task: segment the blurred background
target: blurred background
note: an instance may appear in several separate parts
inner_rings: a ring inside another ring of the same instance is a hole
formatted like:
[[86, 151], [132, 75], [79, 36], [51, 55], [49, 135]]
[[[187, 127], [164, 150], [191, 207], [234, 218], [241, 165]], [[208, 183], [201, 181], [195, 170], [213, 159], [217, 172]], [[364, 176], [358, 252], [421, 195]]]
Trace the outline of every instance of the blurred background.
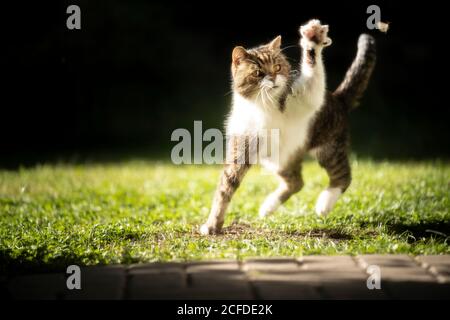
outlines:
[[[171, 149], [176, 143], [170, 141], [172, 130], [183, 127], [193, 132], [193, 120], [202, 120], [204, 130], [212, 127], [221, 128], [230, 103], [230, 55], [235, 44], [250, 47], [264, 43], [281, 34], [287, 54], [295, 64], [299, 59], [297, 28], [313, 16], [330, 25], [330, 35], [335, 43], [324, 52], [329, 88], [333, 90], [339, 84], [356, 53], [356, 42], [360, 33], [368, 32], [376, 36], [378, 48], [378, 63], [360, 108], [351, 114], [353, 149], [357, 156], [378, 159], [414, 160], [449, 157], [448, 130], [449, 112], [439, 74], [444, 72], [445, 50], [444, 21], [437, 15], [444, 10], [436, 4], [419, 5], [398, 1], [375, 3], [380, 6], [382, 21], [391, 22], [388, 34], [366, 29], [368, 2], [319, 1], [235, 2], [179, 2], [115, 1], [52, 1], [2, 5], [0, 68], [3, 80], [1, 86], [0, 167], [13, 168], [49, 161], [105, 161], [130, 157], [169, 158]], [[66, 7], [75, 3], [81, 7], [81, 30], [67, 30], [66, 25]]]

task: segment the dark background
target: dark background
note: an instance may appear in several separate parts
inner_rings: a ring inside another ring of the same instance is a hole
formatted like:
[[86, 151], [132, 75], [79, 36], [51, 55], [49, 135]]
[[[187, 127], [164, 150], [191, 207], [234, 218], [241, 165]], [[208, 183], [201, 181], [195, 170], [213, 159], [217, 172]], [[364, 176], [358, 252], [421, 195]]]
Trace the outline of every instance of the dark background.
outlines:
[[[445, 8], [438, 3], [382, 2], [307, 1], [235, 2], [162, 3], [143, 1], [49, 1], [31, 4], [23, 2], [2, 6], [0, 64], [3, 81], [1, 87], [0, 166], [14, 167], [48, 161], [76, 161], [115, 159], [138, 156], [167, 158], [174, 143], [170, 141], [171, 131], [182, 126], [193, 132], [193, 120], [203, 120], [203, 128], [221, 127], [230, 102], [230, 53], [235, 44], [250, 47], [266, 42], [281, 33], [284, 47], [298, 44], [297, 28], [313, 16], [329, 24], [333, 45], [324, 52], [329, 89], [335, 89], [355, 55], [358, 35], [364, 31], [376, 36], [378, 48], [378, 62], [367, 92], [359, 109], [351, 114], [353, 147], [355, 155], [380, 159], [401, 159], [448, 158], [450, 154], [448, 139], [448, 104], [444, 98], [445, 88], [440, 76], [444, 74], [448, 37], [445, 33]], [[371, 4], [379, 4], [382, 20], [392, 22], [388, 34], [366, 29], [366, 7]], [[66, 25], [68, 4], [78, 4], [81, 8], [81, 30], [67, 30]], [[296, 62], [299, 57], [297, 46], [284, 51]]]

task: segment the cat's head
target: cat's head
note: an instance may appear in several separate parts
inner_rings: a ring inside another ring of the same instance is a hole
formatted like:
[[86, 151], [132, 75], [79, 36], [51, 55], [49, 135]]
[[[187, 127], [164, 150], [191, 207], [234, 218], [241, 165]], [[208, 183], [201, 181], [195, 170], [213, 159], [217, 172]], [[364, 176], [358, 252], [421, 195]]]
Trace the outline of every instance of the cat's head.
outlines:
[[288, 82], [291, 67], [285, 56], [281, 51], [281, 36], [278, 36], [268, 44], [252, 49], [247, 50], [240, 46], [235, 47], [232, 53], [232, 62], [233, 90], [246, 98], [254, 100], [269, 101], [276, 99], [282, 92], [285, 92]]

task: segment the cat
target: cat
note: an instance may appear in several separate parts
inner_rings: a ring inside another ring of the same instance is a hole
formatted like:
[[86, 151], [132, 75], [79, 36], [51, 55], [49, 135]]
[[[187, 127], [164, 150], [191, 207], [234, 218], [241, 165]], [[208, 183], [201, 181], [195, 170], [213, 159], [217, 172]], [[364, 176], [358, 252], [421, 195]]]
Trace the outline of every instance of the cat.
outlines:
[[[329, 186], [319, 195], [315, 208], [316, 214], [325, 215], [329, 213], [342, 193], [346, 191], [351, 182], [351, 170], [349, 162], [349, 135], [348, 114], [357, 104], [368, 84], [376, 59], [374, 38], [364, 33], [359, 37], [357, 54], [343, 81], [334, 92], [327, 92], [322, 55], [322, 49], [332, 44], [332, 40], [328, 36], [329, 27], [314, 19], [299, 28], [302, 55], [299, 72], [293, 72], [289, 63], [281, 48], [281, 36], [277, 37], [269, 43], [249, 50], [240, 46], [233, 48], [231, 65], [233, 96], [231, 112], [226, 122], [228, 141], [227, 149], [233, 161], [226, 162], [216, 190], [207, 222], [200, 227], [200, 233], [204, 235], [219, 233], [223, 225], [225, 212], [233, 194], [239, 186], [244, 176], [251, 166], [248, 156], [258, 152], [258, 148], [251, 147], [250, 140], [260, 142], [258, 133], [262, 129], [279, 129], [278, 147], [279, 156], [276, 162], [268, 158], [261, 160], [262, 165], [277, 174], [281, 181], [279, 187], [266, 198], [259, 210], [259, 217], [265, 217], [272, 213], [283, 203], [302, 188], [301, 165], [303, 157], [308, 153], [312, 154], [326, 171], [329, 177]], [[235, 161], [244, 157], [245, 161]], [[236, 147], [244, 144], [244, 148]]]

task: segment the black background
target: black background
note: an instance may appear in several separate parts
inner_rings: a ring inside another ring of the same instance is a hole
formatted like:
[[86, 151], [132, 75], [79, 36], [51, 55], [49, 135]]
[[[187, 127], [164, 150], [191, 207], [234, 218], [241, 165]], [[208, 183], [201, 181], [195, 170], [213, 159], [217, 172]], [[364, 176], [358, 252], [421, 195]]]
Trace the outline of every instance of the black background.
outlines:
[[[371, 33], [377, 38], [378, 58], [376, 69], [360, 108], [351, 114], [353, 149], [357, 156], [396, 159], [448, 158], [450, 151], [448, 143], [448, 123], [449, 115], [445, 84], [447, 41], [443, 4], [429, 2], [416, 4], [411, 2], [284, 1], [168, 2], [141, 1], [44, 1], [37, 3], [18, 2], [2, 5], [0, 67], [3, 80], [1, 87], [0, 166], [13, 167], [58, 159], [66, 161], [102, 158], [114, 159], [137, 155], [168, 158], [171, 146], [170, 135], [175, 128], [184, 127], [193, 132], [193, 120], [203, 120], [203, 130], [212, 127], [221, 128], [230, 100], [230, 53], [235, 44], [250, 47], [269, 41], [280, 33], [283, 37], [283, 47], [294, 46], [298, 43], [297, 29], [299, 25], [314, 17], [329, 25], [333, 45], [324, 52], [329, 88], [335, 89], [355, 55], [357, 38], [361, 32]], [[368, 16], [366, 9], [371, 3], [380, 5], [382, 21], [392, 22], [388, 34], [367, 30], [366, 23]], [[66, 7], [74, 3], [81, 7], [81, 30], [67, 30], [66, 25]], [[284, 50], [294, 62], [299, 59], [297, 46]]]

